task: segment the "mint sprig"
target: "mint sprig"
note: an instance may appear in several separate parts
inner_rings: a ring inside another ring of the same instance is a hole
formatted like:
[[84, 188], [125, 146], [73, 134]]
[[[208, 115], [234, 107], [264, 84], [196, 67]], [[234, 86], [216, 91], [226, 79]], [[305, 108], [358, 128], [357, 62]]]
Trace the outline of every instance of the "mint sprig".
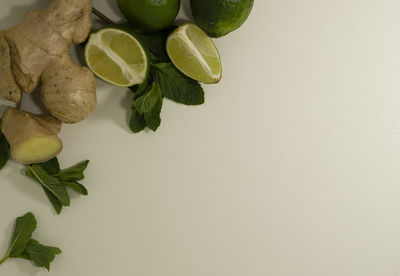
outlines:
[[161, 123], [161, 116], [160, 116], [163, 104], [163, 97], [167, 98], [179, 103], [187, 105], [199, 105], [204, 103], [204, 90], [198, 82], [186, 76], [173, 66], [172, 63], [159, 63], [157, 64], [153, 64], [150, 71], [153, 81], [150, 83], [148, 78], [140, 85], [130, 89], [134, 94], [134, 100], [132, 106], [132, 112], [129, 124], [130, 129], [135, 133], [137, 133], [145, 129], [146, 126], [155, 132]]
[[89, 162], [88, 160], [82, 162], [70, 168], [64, 170], [60, 170], [60, 166], [57, 157], [47, 162], [39, 164], [28, 165], [26, 172], [27, 176], [41, 184], [49, 200], [58, 215], [61, 213], [63, 206], [70, 206], [70, 197], [67, 188], [70, 188], [83, 195], [88, 195], [88, 191], [79, 181], [84, 179], [84, 174]]
[[0, 265], [10, 258], [19, 258], [33, 261], [34, 264], [38, 267], [43, 267], [50, 271], [50, 264], [54, 259], [56, 255], [61, 253], [60, 249], [56, 247], [46, 246], [41, 244], [37, 241], [31, 238], [33, 233], [37, 226], [37, 222], [34, 215], [30, 212], [22, 216], [17, 218], [14, 230], [9, 249], [4, 258], [0, 259]]
[[172, 27], [162, 31], [150, 34], [140, 34], [141, 41], [147, 50], [151, 64], [149, 74], [143, 83], [130, 88], [134, 94], [129, 123], [130, 130], [135, 133], [141, 132], [147, 127], [155, 132], [161, 124], [161, 112], [163, 104], [163, 99], [166, 98], [178, 103], [188, 105], [199, 105], [204, 103], [204, 91], [199, 82], [188, 77], [175, 67], [168, 56], [165, 45], [168, 36], [176, 27]]

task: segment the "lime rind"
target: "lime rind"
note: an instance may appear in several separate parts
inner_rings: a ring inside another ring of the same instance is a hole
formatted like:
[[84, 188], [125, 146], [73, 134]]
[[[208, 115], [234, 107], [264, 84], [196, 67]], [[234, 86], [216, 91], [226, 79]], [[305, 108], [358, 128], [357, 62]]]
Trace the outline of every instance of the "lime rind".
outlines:
[[[90, 70], [97, 76], [103, 80], [114, 85], [122, 87], [127, 87], [142, 83], [148, 73], [149, 67], [149, 63], [147, 53], [137, 38], [129, 32], [122, 29], [107, 27], [91, 34], [85, 48], [85, 56], [86, 62]], [[98, 55], [93, 57], [94, 53]]]
[[236, 1], [228, 0], [191, 0], [190, 5], [191, 11], [196, 23], [210, 36], [217, 38], [226, 35], [242, 26], [249, 16], [253, 7], [254, 0], [234, 0]]
[[181, 0], [115, 0], [112, 2], [117, 2], [119, 9], [126, 19], [139, 30], [144, 33], [152, 33], [163, 30], [173, 25], [181, 6]]

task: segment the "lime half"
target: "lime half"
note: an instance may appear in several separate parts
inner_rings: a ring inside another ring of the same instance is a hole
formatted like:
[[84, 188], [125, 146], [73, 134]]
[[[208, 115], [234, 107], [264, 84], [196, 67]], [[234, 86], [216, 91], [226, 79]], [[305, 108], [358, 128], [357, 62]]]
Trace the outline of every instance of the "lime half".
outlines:
[[169, 36], [167, 40], [167, 53], [174, 64], [178, 69], [191, 78], [204, 83], [217, 83], [221, 79], [222, 73], [221, 63], [219, 54], [214, 44], [208, 35], [196, 25], [188, 23], [179, 27], [173, 32]]
[[106, 27], [91, 34], [85, 48], [85, 57], [87, 65], [94, 74], [105, 81], [118, 86], [127, 87], [142, 83], [148, 73], [149, 63], [146, 52], [134, 34], [118, 27]]

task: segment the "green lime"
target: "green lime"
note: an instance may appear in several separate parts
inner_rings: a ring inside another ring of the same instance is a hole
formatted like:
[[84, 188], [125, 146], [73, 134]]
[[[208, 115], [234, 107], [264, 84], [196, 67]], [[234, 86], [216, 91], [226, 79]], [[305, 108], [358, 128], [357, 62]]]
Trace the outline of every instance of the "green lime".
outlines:
[[214, 44], [208, 35], [196, 25], [188, 23], [181, 26], [169, 35], [166, 46], [168, 55], [175, 66], [182, 72], [191, 78], [204, 83], [217, 83], [221, 79], [222, 73], [221, 63], [219, 54]]
[[253, 7], [254, 0], [190, 0], [191, 10], [197, 24], [212, 37], [221, 37], [239, 28], [247, 19]]
[[112, 84], [123, 87], [127, 87], [142, 83], [146, 77], [149, 69], [149, 61], [146, 51], [135, 34], [128, 30], [122, 27], [106, 27], [91, 34], [85, 47], [85, 56], [86, 62], [90, 70], [101, 79]]
[[173, 24], [178, 13], [180, 8], [180, 0], [117, 0], [118, 5], [121, 12], [128, 20], [131, 24], [145, 32], [153, 32], [164, 29], [169, 27]]

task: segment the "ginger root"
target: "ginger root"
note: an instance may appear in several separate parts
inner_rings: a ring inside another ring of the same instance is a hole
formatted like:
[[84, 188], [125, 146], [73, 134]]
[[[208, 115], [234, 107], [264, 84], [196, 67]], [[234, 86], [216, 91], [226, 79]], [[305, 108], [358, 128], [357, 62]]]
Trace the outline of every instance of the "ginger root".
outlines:
[[16, 103], [20, 102], [21, 98], [21, 91], [19, 87], [16, 83], [11, 70], [11, 66], [10, 49], [7, 41], [4, 36], [0, 36], [0, 96]]
[[57, 156], [61, 151], [63, 147], [62, 141], [57, 136], [61, 129], [61, 121], [49, 115], [43, 115], [37, 116], [33, 114], [8, 107], [3, 115], [1, 123], [1, 129], [10, 145], [11, 156], [16, 161], [23, 164], [29, 164], [45, 162]]
[[73, 62], [69, 56], [61, 59], [55, 59], [53, 66], [59, 70], [45, 71], [42, 77], [42, 101], [53, 116], [66, 123], [73, 123], [78, 122], [89, 116], [96, 106], [96, 102], [95, 93], [91, 93], [96, 89], [92, 73], [87, 68], [79, 66]]
[[19, 24], [9, 29], [0, 31], [0, 96], [18, 103], [21, 97], [21, 92], [32, 93], [41, 81], [42, 83], [41, 93], [44, 104], [53, 116], [66, 123], [76, 123], [86, 118], [94, 109], [96, 105], [96, 92], [94, 76], [89, 70], [74, 63], [70, 56], [69, 49], [71, 44], [78, 44], [84, 42], [92, 28], [91, 16], [92, 6], [92, 0], [53, 0], [45, 10], [28, 12]]

